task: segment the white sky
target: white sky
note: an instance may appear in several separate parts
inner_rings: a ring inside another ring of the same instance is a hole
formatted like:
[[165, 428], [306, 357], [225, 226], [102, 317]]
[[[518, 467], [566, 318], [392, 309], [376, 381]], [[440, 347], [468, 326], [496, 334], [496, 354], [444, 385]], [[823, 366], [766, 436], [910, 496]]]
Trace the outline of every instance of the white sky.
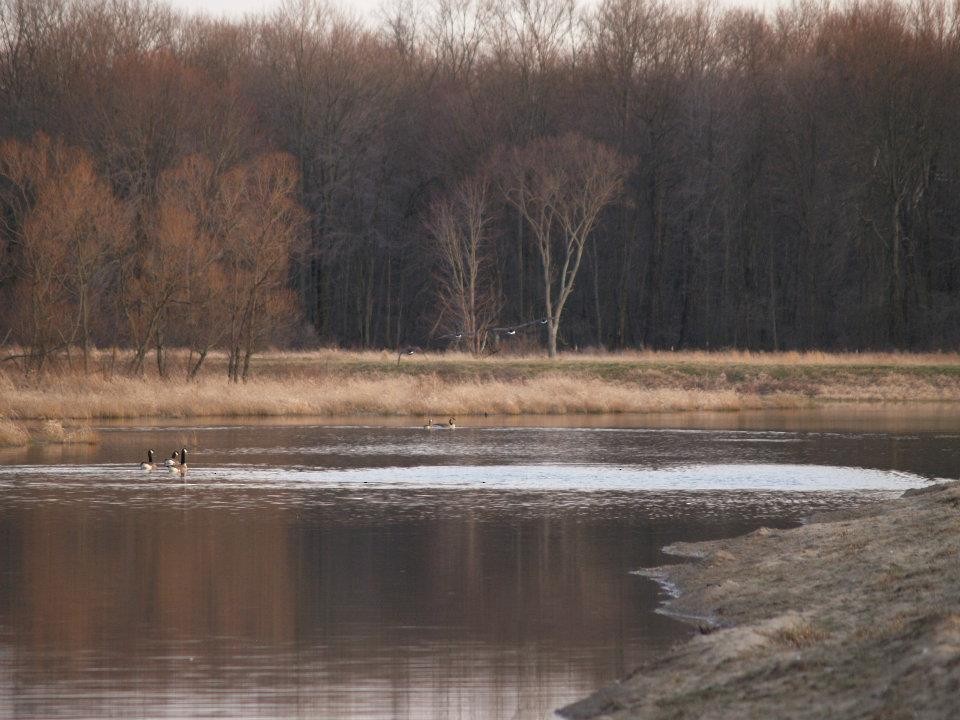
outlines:
[[[238, 18], [250, 13], [257, 14], [268, 13], [280, 5], [282, 0], [164, 0], [174, 7], [191, 11], [203, 12], [213, 16], [225, 16], [233, 18]], [[373, 17], [380, 4], [380, 0], [334, 0], [333, 4], [346, 8], [354, 8], [359, 14]]]
[[[214, 16], [225, 16], [233, 18], [239, 18], [248, 13], [258, 14], [271, 11], [280, 5], [281, 0], [164, 0], [176, 8], [205, 13]], [[362, 16], [374, 18], [383, 0], [333, 0], [334, 4], [353, 9]], [[724, 6], [740, 5], [758, 7], [775, 7], [787, 3], [791, 0], [720, 0], [719, 5]], [[577, 4], [581, 6], [594, 4], [597, 0], [579, 0]]]

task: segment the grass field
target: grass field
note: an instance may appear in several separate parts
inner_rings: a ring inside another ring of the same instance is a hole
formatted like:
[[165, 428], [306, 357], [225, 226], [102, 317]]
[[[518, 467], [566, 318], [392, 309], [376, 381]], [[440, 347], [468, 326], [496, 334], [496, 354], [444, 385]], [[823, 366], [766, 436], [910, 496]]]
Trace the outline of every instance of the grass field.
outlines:
[[402, 356], [386, 352], [322, 351], [299, 353], [268, 353], [256, 357], [250, 381], [235, 386], [225, 381], [225, 356], [210, 357], [201, 376], [192, 382], [185, 381], [186, 353], [170, 354], [170, 378], [160, 379], [152, 369], [143, 377], [130, 377], [108, 369], [123, 366], [123, 359], [103, 350], [95, 356], [94, 369], [88, 376], [64, 366], [40, 376], [26, 376], [12, 367], [0, 368], [0, 416], [12, 420], [54, 419], [61, 420], [150, 417], [404, 415], [438, 418], [491, 414], [637, 413], [690, 410], [727, 410], [802, 407], [826, 402], [917, 401], [960, 401], [960, 354], [868, 354], [700, 352], [636, 352], [612, 354], [567, 354], [553, 361], [541, 356], [496, 356], [481, 359], [457, 353]]

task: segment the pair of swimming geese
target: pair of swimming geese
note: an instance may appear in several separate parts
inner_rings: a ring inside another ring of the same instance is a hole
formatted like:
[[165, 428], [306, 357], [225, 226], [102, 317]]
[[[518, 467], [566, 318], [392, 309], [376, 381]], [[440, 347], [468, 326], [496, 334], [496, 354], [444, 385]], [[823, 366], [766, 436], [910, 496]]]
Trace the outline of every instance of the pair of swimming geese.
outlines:
[[[187, 469], [187, 452], [184, 447], [178, 452], [174, 450], [170, 457], [163, 464], [171, 473], [178, 474], [182, 477], [186, 475]], [[141, 462], [139, 466], [141, 470], [152, 471], [161, 467], [159, 463], [154, 463], [154, 452], [151, 448], [148, 452], [148, 460], [145, 462]]]
[[439, 422], [441, 423], [433, 423], [429, 418], [423, 428], [429, 430], [435, 430], [454, 429], [456, 426], [454, 417], [450, 417], [447, 423]]
[[[187, 452], [184, 447], [178, 452], [174, 451], [171, 456], [164, 462], [164, 466], [168, 468], [171, 473], [178, 473], [181, 477], [185, 476], [188, 468], [187, 463]], [[456, 426], [454, 417], [450, 417], [448, 422], [433, 423], [429, 418], [423, 428], [429, 430], [439, 430], [454, 429]], [[148, 452], [148, 460], [139, 464], [140, 469], [148, 472], [159, 468], [161, 466], [154, 462], [154, 452], [151, 448]]]

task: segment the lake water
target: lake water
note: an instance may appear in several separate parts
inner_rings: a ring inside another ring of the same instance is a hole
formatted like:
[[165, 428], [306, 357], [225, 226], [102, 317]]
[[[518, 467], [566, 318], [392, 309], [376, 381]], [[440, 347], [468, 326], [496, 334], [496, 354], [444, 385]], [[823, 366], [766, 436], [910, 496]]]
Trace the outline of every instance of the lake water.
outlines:
[[[952, 408], [927, 407], [599, 418], [475, 419], [449, 432], [428, 432], [398, 420], [122, 427], [103, 427], [100, 446], [0, 451], [0, 718], [189, 717], [274, 718], [548, 718], [555, 709], [619, 677], [689, 636], [690, 627], [654, 611], [663, 597], [655, 584], [631, 571], [669, 561], [659, 550], [667, 543], [741, 534], [758, 526], [793, 526], [812, 511], [886, 499], [937, 477], [955, 477], [960, 463], [960, 421]], [[187, 479], [134, 468], [149, 447], [161, 458], [184, 444], [191, 452]]]

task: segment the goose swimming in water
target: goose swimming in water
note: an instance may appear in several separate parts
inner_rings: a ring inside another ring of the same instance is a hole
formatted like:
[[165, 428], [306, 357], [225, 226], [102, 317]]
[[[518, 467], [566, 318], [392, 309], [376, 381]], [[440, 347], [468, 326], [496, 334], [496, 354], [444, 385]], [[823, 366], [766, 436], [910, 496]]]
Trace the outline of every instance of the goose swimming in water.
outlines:
[[187, 452], [185, 448], [182, 448], [180, 452], [180, 461], [177, 465], [172, 468], [175, 472], [178, 472], [181, 477], [185, 476], [187, 472]]
[[154, 462], [154, 452], [151, 448], [148, 453], [148, 460], [139, 464], [140, 469], [148, 472], [154, 470], [157, 466]]
[[448, 423], [433, 423], [432, 420], [428, 420], [428, 423], [424, 427], [429, 430], [435, 430], [454, 429], [456, 426], [454, 417], [450, 417]]
[[176, 459], [168, 466], [171, 474], [178, 474], [182, 477], [187, 473], [186, 449], [182, 448], [179, 453], [175, 452], [173, 454], [172, 459]]
[[171, 455], [172, 456], [165, 461], [165, 466], [168, 468], [174, 468], [178, 463], [178, 457], [179, 457], [178, 453], [175, 449]]

